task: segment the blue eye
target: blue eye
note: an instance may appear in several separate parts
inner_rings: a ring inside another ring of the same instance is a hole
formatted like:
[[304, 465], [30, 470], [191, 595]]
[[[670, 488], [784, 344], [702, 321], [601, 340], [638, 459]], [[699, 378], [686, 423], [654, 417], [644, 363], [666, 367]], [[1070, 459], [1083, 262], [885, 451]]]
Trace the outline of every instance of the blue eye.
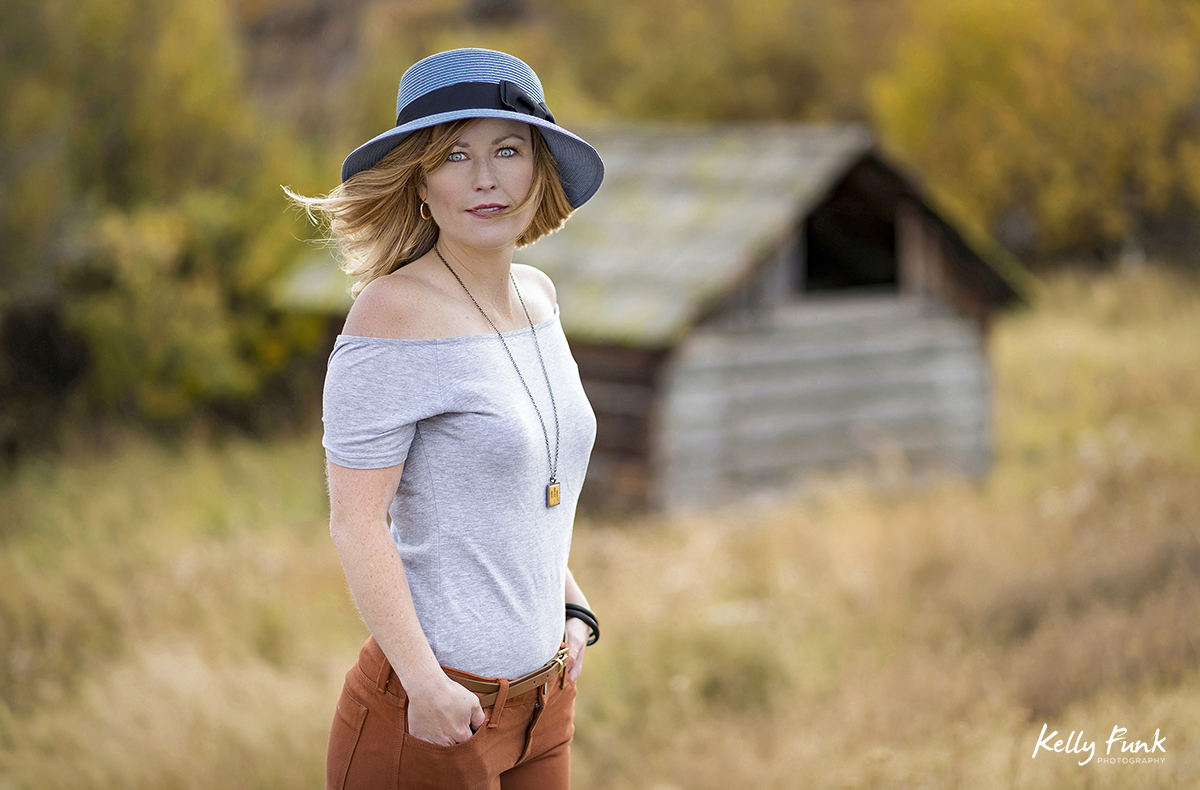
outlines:
[[501, 149], [497, 152], [497, 156], [504, 158], [512, 157], [517, 155], [516, 149], [511, 147], [506, 147]]
[[446, 161], [454, 162], [458, 162], [465, 161], [466, 156], [465, 152], [459, 151], [454, 151], [449, 154]]

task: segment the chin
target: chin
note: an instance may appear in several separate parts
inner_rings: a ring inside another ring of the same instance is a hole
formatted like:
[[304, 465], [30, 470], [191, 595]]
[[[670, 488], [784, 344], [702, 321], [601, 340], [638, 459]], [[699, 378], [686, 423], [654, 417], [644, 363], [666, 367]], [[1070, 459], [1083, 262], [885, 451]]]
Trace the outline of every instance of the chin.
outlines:
[[494, 252], [515, 248], [519, 237], [524, 230], [523, 225], [518, 231], [513, 228], [499, 228], [479, 229], [475, 232], [469, 233], [456, 233], [451, 229], [441, 228], [441, 234], [442, 238], [457, 245], [482, 251]]

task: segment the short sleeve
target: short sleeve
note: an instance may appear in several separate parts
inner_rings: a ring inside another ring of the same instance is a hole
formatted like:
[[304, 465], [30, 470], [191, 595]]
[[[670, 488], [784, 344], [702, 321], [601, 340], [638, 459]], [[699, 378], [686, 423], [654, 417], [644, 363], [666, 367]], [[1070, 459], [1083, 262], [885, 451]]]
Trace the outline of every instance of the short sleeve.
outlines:
[[438, 348], [436, 343], [340, 335], [330, 356], [323, 391], [323, 444], [328, 460], [341, 466], [357, 469], [376, 469], [399, 465], [406, 460], [419, 421], [443, 412], [437, 362]]

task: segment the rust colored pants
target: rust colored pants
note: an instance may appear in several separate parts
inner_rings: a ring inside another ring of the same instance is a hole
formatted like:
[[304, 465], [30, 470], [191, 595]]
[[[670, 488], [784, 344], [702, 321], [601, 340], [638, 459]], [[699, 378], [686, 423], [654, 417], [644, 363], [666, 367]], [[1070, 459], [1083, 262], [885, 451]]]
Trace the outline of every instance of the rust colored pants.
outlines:
[[433, 745], [407, 734], [407, 697], [387, 659], [372, 637], [361, 648], [358, 663], [348, 672], [333, 721], [327, 756], [326, 790], [358, 790], [458, 788], [469, 790], [562, 790], [569, 788], [570, 751], [576, 690], [566, 671], [543, 686], [485, 710], [486, 721], [468, 741], [451, 746]]

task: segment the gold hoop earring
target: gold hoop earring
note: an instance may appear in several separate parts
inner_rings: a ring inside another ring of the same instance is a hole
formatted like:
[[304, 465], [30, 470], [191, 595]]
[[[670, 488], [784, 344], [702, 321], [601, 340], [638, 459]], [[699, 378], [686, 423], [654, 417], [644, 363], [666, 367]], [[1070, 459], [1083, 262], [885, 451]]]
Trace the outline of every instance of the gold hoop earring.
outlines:
[[428, 208], [425, 202], [421, 202], [419, 209], [419, 214], [422, 219], [427, 221], [432, 219], [432, 215], [428, 212]]

